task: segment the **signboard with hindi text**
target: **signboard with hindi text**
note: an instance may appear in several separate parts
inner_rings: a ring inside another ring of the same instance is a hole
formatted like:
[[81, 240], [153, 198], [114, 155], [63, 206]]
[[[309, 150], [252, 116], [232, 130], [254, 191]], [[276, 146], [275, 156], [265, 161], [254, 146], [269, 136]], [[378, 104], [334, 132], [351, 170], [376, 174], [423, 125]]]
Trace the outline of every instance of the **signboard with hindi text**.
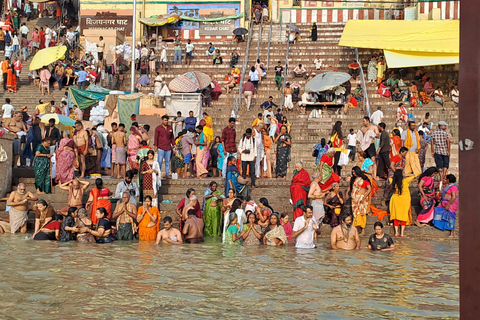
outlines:
[[97, 12], [97, 14], [93, 16], [85, 15], [84, 17], [82, 14], [80, 24], [82, 30], [91, 29], [100, 29], [111, 30], [111, 29], [119, 31], [122, 34], [126, 36], [131, 36], [132, 32], [133, 16], [121, 16], [111, 12]]
[[[199, 31], [200, 35], [220, 36], [225, 35], [232, 35], [233, 31], [235, 28], [235, 20], [225, 19], [226, 20], [207, 22], [199, 22]], [[206, 8], [199, 10], [200, 18], [202, 19], [219, 18], [227, 16], [235, 15], [236, 13], [235, 9], [214, 9]]]

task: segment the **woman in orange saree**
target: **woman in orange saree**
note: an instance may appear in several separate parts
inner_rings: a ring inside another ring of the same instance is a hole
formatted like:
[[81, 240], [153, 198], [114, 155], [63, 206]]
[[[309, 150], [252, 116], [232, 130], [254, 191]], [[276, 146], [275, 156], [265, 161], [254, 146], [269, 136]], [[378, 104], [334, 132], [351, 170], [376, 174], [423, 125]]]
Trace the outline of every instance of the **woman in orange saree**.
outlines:
[[98, 218], [96, 217], [96, 213], [97, 209], [102, 207], [106, 209], [107, 213], [107, 217], [110, 218], [111, 216], [111, 204], [108, 197], [112, 194], [108, 188], [104, 188], [103, 184], [103, 180], [101, 178], [97, 178], [95, 181], [96, 188], [94, 188], [90, 191], [89, 198], [86, 204], [86, 210], [90, 209], [92, 223], [95, 224], [98, 222]]
[[138, 229], [139, 241], [155, 241], [159, 230], [159, 222], [161, 218], [159, 211], [156, 207], [152, 207], [152, 197], [148, 195], [144, 197], [144, 206], [139, 207], [137, 215]]
[[8, 92], [16, 92], [17, 90], [17, 82], [16, 75], [14, 70], [13, 65], [10, 65], [7, 72], [7, 84], [6, 84]]

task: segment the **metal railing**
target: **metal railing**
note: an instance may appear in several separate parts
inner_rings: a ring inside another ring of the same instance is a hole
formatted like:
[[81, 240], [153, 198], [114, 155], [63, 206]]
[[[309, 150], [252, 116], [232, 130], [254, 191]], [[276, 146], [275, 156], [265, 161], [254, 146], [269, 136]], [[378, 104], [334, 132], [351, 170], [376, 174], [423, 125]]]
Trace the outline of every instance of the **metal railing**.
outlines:
[[262, 39], [263, 25], [263, 17], [260, 23], [258, 35], [257, 44], [257, 49], [255, 61], [254, 63], [256, 63], [259, 58], [261, 43]]
[[358, 48], [355, 48], [355, 58], [360, 68], [360, 77], [361, 85], [363, 90], [364, 96], [364, 101], [365, 109], [369, 117], [371, 114], [369, 99], [366, 85], [364, 72], [362, 66], [361, 62], [359, 61]]
[[248, 39], [245, 54], [243, 63], [242, 67], [241, 76], [239, 84], [239, 91], [237, 96], [235, 100], [232, 112], [232, 116], [236, 119], [238, 115], [238, 111], [241, 104], [243, 85], [244, 82], [246, 69], [248, 64], [248, 60], [250, 47], [252, 36], [253, 24], [254, 24], [252, 20], [251, 19], [249, 28]]
[[267, 61], [266, 69], [268, 72], [269, 67], [270, 51], [271, 41], [273, 25], [272, 23], [272, 19], [270, 19], [270, 24], [268, 40], [267, 55]]
[[[289, 31], [287, 38], [287, 49], [286, 53], [285, 66], [284, 75], [281, 93], [282, 94], [282, 98], [280, 106], [282, 109], [284, 106], [285, 98], [284, 94], [283, 94], [287, 79], [288, 74], [289, 60], [289, 50], [290, 44], [289, 37], [290, 33]], [[290, 29], [287, 25], [288, 30], [290, 30]]]

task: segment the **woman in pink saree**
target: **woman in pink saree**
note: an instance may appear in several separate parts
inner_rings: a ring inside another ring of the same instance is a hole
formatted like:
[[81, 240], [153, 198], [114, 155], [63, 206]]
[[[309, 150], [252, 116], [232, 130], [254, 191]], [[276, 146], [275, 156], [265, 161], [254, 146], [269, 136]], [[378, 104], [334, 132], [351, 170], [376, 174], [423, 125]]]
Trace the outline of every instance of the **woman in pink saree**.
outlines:
[[134, 126], [131, 126], [130, 130], [130, 134], [127, 145], [128, 163], [128, 169], [126, 170], [133, 170], [138, 171], [139, 166], [137, 160], [137, 154], [140, 147], [140, 143], [142, 140], [142, 135], [138, 128]]
[[74, 178], [74, 164], [75, 154], [74, 150], [76, 146], [74, 142], [70, 137], [70, 132], [64, 129], [63, 134], [63, 138], [59, 141], [59, 146], [55, 153], [56, 157], [56, 168], [55, 181], [63, 184], [64, 183], [70, 181]]

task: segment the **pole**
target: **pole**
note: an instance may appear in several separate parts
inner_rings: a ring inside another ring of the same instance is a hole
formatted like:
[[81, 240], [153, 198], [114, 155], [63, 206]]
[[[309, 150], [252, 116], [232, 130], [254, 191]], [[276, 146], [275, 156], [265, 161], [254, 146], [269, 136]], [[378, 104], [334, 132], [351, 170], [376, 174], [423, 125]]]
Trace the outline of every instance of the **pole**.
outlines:
[[136, 0], [133, 0], [133, 16], [132, 37], [132, 47], [131, 68], [131, 91], [133, 94], [135, 87], [135, 60], [136, 40], [135, 42], [136, 34], [136, 4], [137, 4]]
[[460, 9], [461, 18], [460, 23], [460, 59], [459, 86], [462, 91], [459, 109], [459, 168], [460, 178], [459, 185], [461, 214], [456, 216], [460, 223], [459, 239], [460, 265], [460, 319], [477, 319], [480, 308], [479, 300], [480, 294], [480, 270], [479, 266], [480, 256], [480, 216], [477, 211], [480, 206], [480, 186], [478, 182], [478, 160], [480, 156], [480, 102], [478, 98], [478, 88], [480, 84], [480, 39], [475, 31], [480, 29], [480, 7], [477, 0], [463, 0]]

